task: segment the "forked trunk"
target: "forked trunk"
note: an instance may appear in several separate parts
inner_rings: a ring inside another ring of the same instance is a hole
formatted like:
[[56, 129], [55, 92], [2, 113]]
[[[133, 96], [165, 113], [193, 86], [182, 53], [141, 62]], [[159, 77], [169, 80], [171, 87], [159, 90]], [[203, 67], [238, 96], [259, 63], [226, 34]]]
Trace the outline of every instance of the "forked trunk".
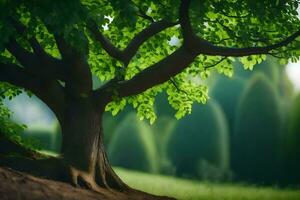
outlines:
[[65, 162], [70, 168], [70, 181], [76, 185], [90, 188], [96, 190], [98, 186], [115, 189], [120, 191], [128, 189], [127, 185], [122, 182], [112, 169], [108, 161], [103, 142], [103, 138], [102, 119], [103, 109], [101, 110], [95, 108], [92, 98], [73, 98], [69, 100], [67, 110], [66, 108], [64, 123], [61, 125], [63, 138], [62, 151], [62, 155]]

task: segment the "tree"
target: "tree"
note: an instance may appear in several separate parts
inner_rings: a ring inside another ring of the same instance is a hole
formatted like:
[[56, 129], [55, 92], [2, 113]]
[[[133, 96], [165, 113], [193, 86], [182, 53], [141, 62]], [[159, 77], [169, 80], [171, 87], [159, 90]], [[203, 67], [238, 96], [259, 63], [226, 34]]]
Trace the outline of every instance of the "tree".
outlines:
[[[140, 118], [146, 117], [152, 123], [156, 118], [153, 108], [154, 97], [163, 90], [167, 91], [169, 103], [177, 110], [176, 117], [179, 118], [191, 112], [192, 102], [205, 102], [207, 98], [207, 87], [192, 80], [207, 77], [209, 70], [214, 67], [220, 72], [229, 75], [231, 74], [233, 57], [240, 57], [246, 68], [251, 68], [255, 63], [263, 61], [268, 53], [287, 62], [288, 58], [294, 61], [299, 58], [299, 45], [300, 25], [296, 10], [298, 6], [298, 1], [242, 0], [238, 3], [231, 0], [224, 1], [168, 0], [161, 1], [151, 0], [64, 0], [23, 1], [15, 0], [0, 0], [1, 20], [0, 28], [1, 36], [0, 45], [1, 49], [0, 82], [9, 83], [9, 91], [16, 90], [11, 85], [23, 88], [39, 97], [55, 114], [62, 128], [62, 158], [56, 160], [68, 170], [69, 180], [76, 185], [82, 184], [97, 191], [99, 186], [123, 191], [129, 189], [113, 171], [107, 159], [103, 143], [101, 120], [103, 112], [107, 110], [115, 114], [128, 103], [135, 107]], [[92, 89], [92, 72], [104, 82], [100, 88]]]

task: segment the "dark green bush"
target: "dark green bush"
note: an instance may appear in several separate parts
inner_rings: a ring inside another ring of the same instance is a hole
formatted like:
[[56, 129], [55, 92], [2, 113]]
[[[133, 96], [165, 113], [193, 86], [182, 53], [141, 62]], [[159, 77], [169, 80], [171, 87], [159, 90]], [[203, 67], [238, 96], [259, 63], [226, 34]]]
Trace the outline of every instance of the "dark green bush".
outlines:
[[112, 165], [118, 166], [126, 168], [144, 171], [149, 172], [157, 172], [157, 158], [156, 149], [152, 131], [146, 123], [142, 121], [138, 120], [135, 113], [129, 113], [119, 125], [116, 129], [114, 133], [108, 146], [108, 153], [109, 159]]
[[234, 121], [236, 113], [238, 102], [243, 91], [245, 86], [245, 80], [242, 80], [244, 79], [238, 77], [230, 78], [223, 76], [217, 76], [217, 78], [215, 82], [211, 91], [211, 97], [219, 103], [223, 110], [229, 125], [230, 134], [232, 132], [234, 125]]
[[284, 132], [284, 137], [283, 141], [284, 143], [283, 160], [284, 165], [285, 163], [284, 170], [284, 179], [285, 183], [296, 184], [300, 184], [300, 129], [300, 94], [298, 94], [290, 108], [289, 116], [288, 117], [287, 130], [288, 131]]
[[62, 134], [60, 125], [57, 121], [54, 126], [54, 134], [53, 132], [54, 136], [53, 134], [54, 139], [53, 144], [53, 148], [52, 148], [54, 152], [59, 153], [61, 152], [62, 140]]
[[279, 152], [282, 123], [280, 103], [278, 94], [275, 88], [272, 84], [270, 80], [266, 78], [264, 74], [256, 74], [250, 81], [246, 87], [239, 103], [236, 119], [236, 125], [233, 137], [232, 167], [238, 178], [245, 181], [262, 182], [271, 182], [277, 180], [280, 167], [279, 158], [280, 153]]
[[159, 172], [165, 174], [172, 174], [173, 168], [171, 164], [167, 158], [166, 152], [166, 148], [168, 140], [168, 139], [174, 130], [176, 125], [178, 121], [173, 117], [172, 117], [164, 115], [162, 116], [158, 116], [157, 120], [155, 122], [151, 127], [152, 131], [153, 131], [156, 145], [156, 148], [159, 155], [158, 159], [159, 165]]
[[59, 137], [61, 137], [57, 135], [60, 133], [55, 133], [51, 128], [39, 127], [34, 127], [27, 129], [23, 132], [22, 137], [26, 139], [33, 139], [37, 141], [39, 143], [41, 150], [44, 150], [57, 152], [59, 147], [59, 144], [57, 148], [57, 142], [55, 141], [59, 140]]
[[103, 116], [103, 122], [104, 138], [104, 142], [105, 146], [108, 146], [109, 143], [115, 131], [115, 130], [121, 122], [129, 113], [133, 111], [133, 109], [127, 105], [122, 111], [115, 116], [114, 116], [109, 112], [105, 112]]
[[194, 104], [192, 114], [185, 117], [178, 122], [173, 133], [170, 136], [167, 149], [168, 149], [168, 157], [176, 168], [176, 174], [180, 176], [187, 176], [200, 178], [203, 177], [203, 171], [199, 170], [204, 162], [221, 170], [228, 169], [229, 162], [228, 135], [227, 125], [225, 121], [224, 115], [218, 104], [211, 99], [204, 105]]
[[107, 112], [103, 114], [103, 123], [104, 139], [104, 145], [107, 146], [108, 146], [109, 143], [116, 128], [120, 122], [119, 121], [116, 117], [112, 116], [112, 114]]

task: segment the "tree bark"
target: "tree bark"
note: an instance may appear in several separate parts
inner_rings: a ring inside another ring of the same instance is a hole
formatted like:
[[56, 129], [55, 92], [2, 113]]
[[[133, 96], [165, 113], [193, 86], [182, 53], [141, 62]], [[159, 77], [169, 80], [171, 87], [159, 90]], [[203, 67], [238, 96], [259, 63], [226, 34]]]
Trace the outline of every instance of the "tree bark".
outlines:
[[130, 188], [124, 183], [119, 178], [112, 169], [109, 163], [105, 150], [103, 142], [103, 138], [102, 117], [105, 105], [102, 105], [100, 111], [98, 105], [96, 105], [92, 97], [68, 97], [67, 102], [67, 107], [65, 113], [65, 118], [62, 125], [61, 123], [63, 137], [62, 154], [64, 162], [69, 166], [70, 180], [74, 185], [89, 188], [97, 191], [99, 186], [120, 191], [124, 191]]
[[[0, 166], [5, 166], [20, 171], [29, 173], [33, 175], [49, 179], [70, 183], [77, 187], [92, 190], [102, 194], [109, 192], [115, 197], [119, 199], [119, 195], [123, 195], [123, 199], [141, 199], [152, 200], [157, 199], [170, 200], [175, 198], [153, 195], [131, 188], [123, 182], [113, 170], [109, 163], [105, 150], [103, 140], [102, 117], [106, 103], [102, 105], [102, 109], [99, 110], [99, 105], [94, 101], [93, 97], [66, 97], [67, 101], [64, 120], [62, 120], [61, 124], [63, 140], [61, 157], [43, 157], [37, 152], [31, 152], [14, 143], [10, 143], [6, 147], [10, 146], [9, 149], [5, 149], [0, 152]], [[9, 156], [4, 156], [5, 152], [10, 153], [16, 149], [22, 156], [13, 157]], [[1, 144], [7, 143], [7, 141], [2, 142]]]

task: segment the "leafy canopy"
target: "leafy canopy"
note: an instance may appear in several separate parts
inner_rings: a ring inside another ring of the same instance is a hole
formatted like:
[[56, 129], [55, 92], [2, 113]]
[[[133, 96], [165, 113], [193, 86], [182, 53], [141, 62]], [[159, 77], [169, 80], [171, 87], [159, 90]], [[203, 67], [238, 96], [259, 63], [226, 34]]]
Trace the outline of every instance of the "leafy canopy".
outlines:
[[[300, 55], [300, 40], [299, 36], [300, 24], [297, 11], [299, 0], [195, 0], [127, 0], [26, 0], [0, 0], [0, 62], [5, 64], [13, 63], [22, 68], [24, 64], [18, 58], [9, 47], [13, 37], [20, 47], [32, 53], [37, 53], [32, 44], [33, 37], [48, 54], [57, 59], [63, 59], [62, 52], [58, 44], [57, 35], [61, 36], [70, 46], [85, 55], [91, 71], [96, 76], [105, 84], [114, 81], [122, 83], [144, 74], [153, 66], [158, 65], [183, 46], [193, 54], [197, 54], [192, 60], [187, 66], [175, 73], [164, 72], [151, 74], [153, 80], [168, 74], [164, 80], [127, 95], [122, 95], [114, 86], [111, 101], [105, 109], [115, 115], [128, 104], [133, 105], [141, 119], [148, 118], [152, 124], [157, 117], [153, 108], [155, 96], [165, 90], [170, 104], [177, 112], [175, 117], [180, 118], [191, 111], [193, 102], [205, 103], [208, 98], [208, 89], [204, 81], [210, 74], [211, 69], [215, 68], [218, 72], [232, 77], [234, 57], [239, 57], [245, 68], [252, 70], [253, 66], [265, 60], [267, 54], [279, 58], [282, 63], [290, 61], [296, 62]], [[126, 49], [137, 44], [137, 51], [130, 56], [126, 54]], [[140, 34], [148, 28], [155, 32], [147, 36]], [[19, 92], [18, 88], [12, 88], [3, 96], [10, 96], [11, 92]], [[189, 5], [189, 11], [186, 15], [185, 5]], [[18, 27], [18, 23], [25, 27], [20, 31]], [[157, 26], [157, 30], [148, 27]], [[0, 88], [8, 87], [5, 83]], [[125, 52], [122, 57], [121, 52]]]

